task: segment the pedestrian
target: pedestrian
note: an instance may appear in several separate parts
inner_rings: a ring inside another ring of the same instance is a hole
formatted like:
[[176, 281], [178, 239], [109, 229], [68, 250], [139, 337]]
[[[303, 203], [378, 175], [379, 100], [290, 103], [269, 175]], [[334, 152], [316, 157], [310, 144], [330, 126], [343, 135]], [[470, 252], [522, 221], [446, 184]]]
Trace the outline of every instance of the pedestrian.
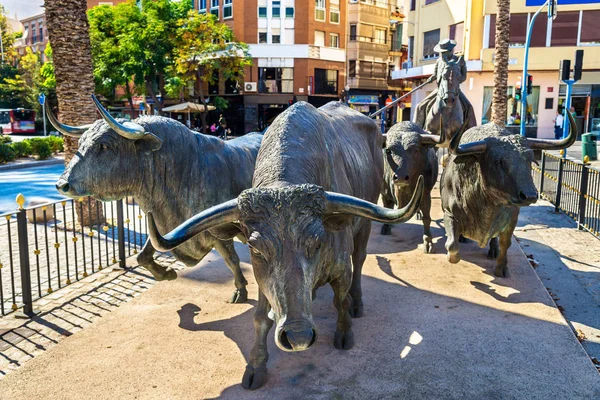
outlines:
[[570, 108], [571, 115], [575, 118], [577, 115], [577, 114], [574, 107], [572, 105]]
[[216, 130], [216, 136], [217, 136], [222, 139], [226, 139], [227, 132], [226, 131], [226, 126], [223, 122], [221, 125], [220, 123]]
[[213, 122], [213, 123], [210, 127], [210, 131], [212, 135], [215, 135], [216, 130], [217, 132], [217, 127], [215, 122]]
[[553, 120], [554, 124], [554, 127], [555, 139], [561, 139], [563, 135], [563, 121], [564, 119], [562, 114], [559, 109], [557, 109], [555, 119]]

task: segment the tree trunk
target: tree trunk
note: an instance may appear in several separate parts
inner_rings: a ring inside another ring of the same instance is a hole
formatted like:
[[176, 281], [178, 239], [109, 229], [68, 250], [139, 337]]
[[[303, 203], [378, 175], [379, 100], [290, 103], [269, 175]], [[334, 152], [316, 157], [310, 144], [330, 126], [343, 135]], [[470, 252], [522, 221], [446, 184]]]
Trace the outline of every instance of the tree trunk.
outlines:
[[202, 112], [201, 113], [202, 127], [202, 131], [203, 135], [208, 133], [206, 128], [207, 122], [206, 123], [208, 112], [208, 105], [209, 104], [204, 101], [203, 90], [203, 86], [201, 81], [199, 81], [200, 85], [199, 86], [199, 103], [205, 106]]
[[154, 91], [153, 87], [153, 83], [150, 77], [146, 77], [145, 84], [146, 82], [146, 88], [147, 94], [149, 94], [153, 100], [154, 102], [154, 108], [158, 113], [158, 115], [161, 115], [162, 108], [159, 103], [156, 93]]
[[127, 82], [125, 86], [126, 91], [126, 95], [129, 103], [132, 114], [132, 120], [134, 115], [135, 111], [135, 108], [133, 103], [133, 99], [132, 90], [130, 84], [130, 82]]
[[497, 0], [496, 32], [495, 33], [495, 53], [494, 86], [492, 102], [492, 121], [498, 125], [504, 127], [506, 122], [507, 114], [507, 92], [508, 70], [509, 51], [510, 29], [509, 17], [510, 9], [510, 0]]
[[[61, 120], [64, 124], [73, 125], [82, 125], [91, 123], [97, 119], [95, 106], [91, 99], [94, 89], [94, 82], [87, 15], [87, 3], [80, 0], [45, 0], [45, 9], [49, 39], [52, 45], [56, 82], [56, 91]], [[85, 200], [82, 214], [80, 207], [76, 207], [79, 223], [83, 226], [91, 226], [105, 221], [102, 208], [96, 209], [96, 200], [89, 201]], [[65, 164], [67, 165], [77, 151], [79, 140], [65, 136]]]

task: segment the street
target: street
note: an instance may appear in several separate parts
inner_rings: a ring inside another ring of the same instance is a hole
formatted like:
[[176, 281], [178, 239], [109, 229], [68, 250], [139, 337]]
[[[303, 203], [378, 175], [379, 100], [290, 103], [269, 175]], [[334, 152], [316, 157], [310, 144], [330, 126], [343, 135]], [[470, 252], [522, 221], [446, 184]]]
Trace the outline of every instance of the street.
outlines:
[[26, 204], [33, 200], [46, 202], [59, 200], [65, 197], [58, 193], [55, 187], [55, 183], [64, 170], [64, 165], [60, 164], [50, 165], [10, 170], [0, 172], [0, 213], [7, 212], [13, 210], [17, 207], [15, 200], [17, 194], [21, 193], [25, 196]]

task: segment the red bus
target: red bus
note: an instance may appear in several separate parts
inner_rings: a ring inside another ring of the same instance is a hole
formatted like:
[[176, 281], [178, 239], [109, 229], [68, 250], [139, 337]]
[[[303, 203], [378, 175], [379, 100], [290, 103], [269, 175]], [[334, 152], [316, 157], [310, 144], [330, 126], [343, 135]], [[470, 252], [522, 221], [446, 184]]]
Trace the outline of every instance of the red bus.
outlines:
[[20, 133], [35, 133], [35, 111], [21, 108], [15, 109], [0, 109], [0, 126], [3, 134]]

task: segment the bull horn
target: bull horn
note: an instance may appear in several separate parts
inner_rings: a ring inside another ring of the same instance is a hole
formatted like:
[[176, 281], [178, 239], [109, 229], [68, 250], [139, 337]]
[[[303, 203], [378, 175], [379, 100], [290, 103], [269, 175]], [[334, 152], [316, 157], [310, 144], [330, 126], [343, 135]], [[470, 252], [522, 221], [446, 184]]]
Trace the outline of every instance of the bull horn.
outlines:
[[53, 126], [61, 133], [66, 136], [78, 138], [87, 130], [93, 125], [91, 124], [80, 126], [71, 126], [60, 123], [53, 113], [47, 101], [46, 100], [44, 107], [46, 108], [46, 112], [48, 119]]
[[532, 139], [528, 138], [527, 141], [531, 149], [540, 150], [557, 150], [567, 148], [571, 146], [575, 142], [578, 135], [577, 127], [574, 119], [570, 112], [567, 112], [569, 120], [569, 134], [566, 138], [562, 139], [555, 140], [549, 139]]
[[169, 251], [204, 231], [224, 224], [233, 222], [239, 220], [239, 211], [237, 207], [237, 199], [233, 199], [205, 210], [186, 221], [164, 236], [162, 236], [158, 230], [154, 221], [152, 213], [148, 211], [148, 231], [153, 247], [161, 251]]
[[121, 136], [128, 139], [136, 140], [142, 138], [146, 134], [144, 129], [141, 125], [131, 122], [126, 122], [122, 124], [116, 121], [110, 114], [101, 104], [99, 100], [92, 94], [92, 98], [96, 106], [102, 117], [109, 126], [117, 133]]
[[351, 196], [343, 194], [331, 192], [326, 192], [326, 196], [327, 206], [326, 215], [339, 214], [357, 216], [384, 223], [401, 223], [410, 219], [416, 212], [419, 208], [424, 188], [424, 180], [422, 174], [418, 179], [416, 188], [410, 201], [405, 207], [395, 210], [379, 206], [368, 201]]
[[454, 136], [450, 142], [449, 147], [449, 153], [459, 156], [464, 155], [470, 155], [485, 152], [486, 148], [486, 141], [481, 141], [473, 142], [461, 145], [460, 146], [460, 141], [464, 132], [465, 132], [469, 122], [466, 118], [460, 129]]

